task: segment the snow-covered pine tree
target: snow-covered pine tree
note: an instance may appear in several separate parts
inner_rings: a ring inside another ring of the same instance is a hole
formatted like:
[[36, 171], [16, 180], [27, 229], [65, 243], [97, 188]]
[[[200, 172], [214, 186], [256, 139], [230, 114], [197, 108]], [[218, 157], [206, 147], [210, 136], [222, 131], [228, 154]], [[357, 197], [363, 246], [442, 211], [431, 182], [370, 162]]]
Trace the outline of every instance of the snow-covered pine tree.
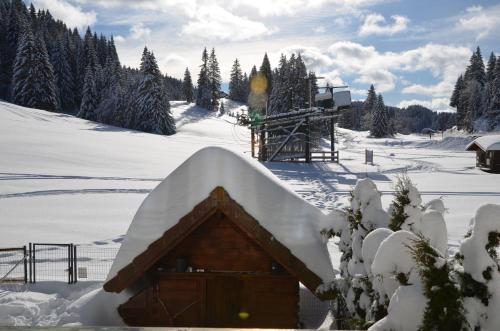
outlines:
[[242, 102], [247, 103], [249, 94], [249, 79], [247, 74], [246, 71], [243, 75], [242, 88]]
[[6, 31], [5, 42], [7, 47], [3, 48], [3, 68], [4, 72], [3, 77], [3, 91], [0, 91], [0, 96], [8, 100], [12, 100], [11, 90], [14, 88], [13, 75], [14, 77], [14, 68], [17, 55], [17, 51], [22, 38], [27, 28], [29, 28], [29, 21], [27, 8], [21, 0], [13, 0], [10, 4], [7, 15], [5, 31]]
[[269, 105], [269, 114], [276, 114], [283, 113], [287, 111], [291, 108], [291, 95], [292, 93], [290, 81], [290, 72], [291, 64], [288, 63], [292, 61], [292, 57], [289, 62], [285, 55], [281, 54], [279, 65], [273, 76], [274, 85], [271, 94]]
[[268, 101], [272, 90], [273, 80], [272, 70], [270, 62], [266, 51], [262, 63], [260, 67], [259, 72], [262, 76], [266, 78], [266, 80], [267, 86], [265, 91]]
[[183, 93], [185, 98], [187, 102], [191, 103], [194, 99], [194, 87], [193, 87], [191, 75], [188, 68], [186, 67], [184, 75], [183, 84]]
[[33, 55], [33, 59], [31, 71], [31, 75], [33, 75], [35, 82], [34, 99], [31, 107], [55, 112], [58, 107], [56, 95], [56, 89], [54, 72], [53, 67], [49, 59], [49, 55], [46, 48], [45, 43], [42, 36], [35, 36], [35, 52]]
[[371, 136], [377, 138], [385, 137], [391, 134], [389, 127], [389, 121], [387, 109], [384, 103], [383, 98], [380, 93], [377, 98], [377, 102], [373, 113], [372, 126], [370, 133]]
[[293, 83], [292, 88], [293, 88], [292, 101], [292, 108], [304, 108], [308, 99], [308, 84], [306, 79], [305, 79], [308, 75], [306, 67], [303, 61], [300, 52], [295, 59], [295, 63], [291, 70]]
[[457, 125], [458, 129], [462, 129], [466, 113], [463, 105], [461, 101], [462, 101], [461, 94], [465, 88], [465, 84], [464, 80], [463, 75], [460, 75], [457, 80], [450, 100], [450, 106], [456, 108], [457, 110]]
[[235, 59], [231, 71], [230, 75], [229, 88], [229, 99], [237, 101], [244, 101], [244, 94], [243, 77], [241, 68], [238, 59]]
[[19, 43], [13, 69], [12, 90], [12, 102], [22, 106], [31, 107], [33, 102], [35, 85], [35, 77], [31, 74], [31, 70], [33, 67], [33, 55], [35, 52], [35, 40], [31, 28], [27, 28]]
[[490, 129], [494, 129], [500, 125], [500, 55], [496, 61], [494, 78], [492, 92], [492, 99], [488, 114], [489, 124]]
[[75, 85], [74, 87], [75, 79], [69, 63], [69, 53], [67, 47], [66, 38], [62, 36], [57, 40], [55, 49], [52, 54], [52, 60], [54, 71], [56, 86], [56, 96], [58, 101], [59, 111], [72, 111], [76, 109], [75, 100]]
[[409, 249], [418, 268], [423, 288], [424, 295], [428, 299], [419, 331], [448, 330], [452, 330], [463, 331], [470, 330], [470, 326], [467, 321], [466, 316], [466, 312], [463, 303], [463, 293], [456, 282], [454, 263], [448, 263], [443, 255], [433, 247], [425, 237], [420, 235], [417, 240], [413, 242]]
[[368, 91], [366, 100], [364, 102], [363, 107], [363, 111], [362, 128], [365, 130], [370, 130], [371, 128], [372, 120], [372, 116], [377, 100], [377, 95], [373, 84], [372, 83]]
[[29, 27], [27, 27], [18, 47], [14, 69], [12, 97], [13, 102], [23, 106], [37, 108], [51, 111], [55, 111], [57, 107], [53, 69], [43, 42], [40, 38], [35, 38]]
[[200, 70], [197, 82], [197, 91], [196, 104], [204, 108], [209, 109], [211, 104], [211, 93], [209, 75], [209, 63], [208, 53], [205, 47], [202, 54], [202, 63], [200, 66]]
[[162, 80], [162, 75], [158, 67], [154, 54], [150, 52], [145, 48], [143, 54], [140, 67], [141, 69], [142, 79], [138, 87], [137, 94], [137, 116], [135, 126], [136, 129], [147, 132], [158, 134], [171, 135], [176, 132], [175, 123], [171, 115], [169, 101], [167, 98]]
[[83, 91], [82, 94], [82, 100], [79, 111], [77, 116], [84, 119], [95, 121], [97, 118], [97, 114], [96, 110], [98, 105], [97, 98], [97, 91], [96, 82], [93, 69], [89, 63], [86, 71]]
[[225, 113], [225, 108], [224, 103], [222, 100], [221, 102], [219, 111], [220, 115], [224, 115]]
[[219, 96], [221, 85], [221, 78], [219, 65], [216, 56], [214, 47], [212, 48], [209, 59], [208, 64], [208, 72], [209, 86], [211, 94], [211, 103], [210, 110], [217, 110], [219, 103]]

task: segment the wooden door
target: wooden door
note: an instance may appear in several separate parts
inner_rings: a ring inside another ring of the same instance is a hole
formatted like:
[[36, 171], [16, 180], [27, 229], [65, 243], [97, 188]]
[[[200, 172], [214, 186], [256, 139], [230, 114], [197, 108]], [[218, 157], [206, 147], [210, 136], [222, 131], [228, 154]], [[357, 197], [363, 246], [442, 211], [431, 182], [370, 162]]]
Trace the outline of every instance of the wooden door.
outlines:
[[242, 281], [238, 277], [216, 276], [215, 277], [207, 279], [206, 288], [206, 318], [205, 327], [238, 327], [240, 307], [242, 285]]
[[199, 327], [204, 326], [205, 312], [205, 283], [204, 279], [198, 278], [183, 278], [179, 279], [159, 279], [150, 287], [140, 292], [118, 308], [119, 313], [127, 325], [132, 326], [144, 326], [148, 327], [157, 326], [184, 327]]

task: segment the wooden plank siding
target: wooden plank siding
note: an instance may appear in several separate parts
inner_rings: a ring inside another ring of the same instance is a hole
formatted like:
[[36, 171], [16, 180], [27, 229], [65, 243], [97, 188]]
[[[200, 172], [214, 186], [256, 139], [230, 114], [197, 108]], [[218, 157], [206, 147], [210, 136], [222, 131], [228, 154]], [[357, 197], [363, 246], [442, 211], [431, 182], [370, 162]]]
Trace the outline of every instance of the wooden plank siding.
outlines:
[[296, 257], [268, 231], [264, 228], [236, 202], [230, 196], [222, 187], [218, 187], [213, 190], [208, 198], [198, 204], [190, 213], [185, 216], [174, 226], [168, 230], [148, 247], [146, 251], [140, 254], [128, 265], [121, 270], [103, 286], [106, 291], [119, 293], [145, 275], [159, 261], [177, 246], [202, 224], [220, 210], [232, 223], [244, 232], [263, 250], [272, 258], [278, 262], [286, 271], [295, 277], [310, 290], [314, 293], [316, 289], [322, 282], [321, 278], [307, 268], [305, 264]]
[[[295, 278], [287, 275], [249, 275], [242, 274], [232, 275], [221, 273], [165, 273], [158, 276], [157, 281], [149, 288], [141, 292], [119, 307], [118, 311], [126, 323], [131, 326], [217, 327], [260, 328], [298, 328], [299, 286]], [[247, 313], [248, 317], [243, 319], [240, 315], [241, 311]]]

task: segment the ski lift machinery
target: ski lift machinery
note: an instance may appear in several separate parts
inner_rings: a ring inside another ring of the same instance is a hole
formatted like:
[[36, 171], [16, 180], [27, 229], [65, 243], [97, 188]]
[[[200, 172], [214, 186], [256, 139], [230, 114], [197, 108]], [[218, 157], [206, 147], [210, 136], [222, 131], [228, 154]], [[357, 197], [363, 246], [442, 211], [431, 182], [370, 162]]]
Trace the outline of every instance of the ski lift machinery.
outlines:
[[[271, 115], [260, 118], [251, 124], [252, 146], [252, 156], [255, 156], [255, 148], [256, 142], [259, 150], [258, 157], [260, 161], [304, 161], [308, 163], [314, 160], [339, 162], [338, 153], [335, 149], [335, 120], [343, 110], [350, 109], [351, 105], [351, 95], [348, 86], [333, 86], [319, 87], [326, 92], [316, 94], [314, 100], [315, 104], [313, 108], [311, 78], [305, 77], [308, 82], [309, 90], [309, 107], [304, 109], [293, 109], [286, 113]], [[320, 132], [314, 129], [320, 127], [319, 123], [329, 126], [331, 144], [330, 151], [323, 150], [320, 145]]]

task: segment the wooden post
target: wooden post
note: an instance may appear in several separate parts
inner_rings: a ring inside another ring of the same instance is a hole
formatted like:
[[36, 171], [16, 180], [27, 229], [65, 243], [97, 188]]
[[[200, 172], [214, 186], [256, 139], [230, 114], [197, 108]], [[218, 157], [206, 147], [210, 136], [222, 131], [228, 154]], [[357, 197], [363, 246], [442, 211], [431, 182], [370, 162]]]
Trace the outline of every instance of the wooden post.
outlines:
[[[335, 133], [334, 122], [334, 118], [332, 117], [330, 121], [331, 137], [331, 161], [335, 161]], [[337, 161], [338, 163], [338, 160]]]
[[253, 159], [255, 156], [255, 134], [253, 126], [251, 126], [251, 155]]
[[308, 117], [307, 115], [305, 125], [306, 123], [306, 130], [305, 155], [305, 159], [306, 163], [310, 163], [311, 162], [310, 141], [310, 126], [309, 115]]
[[267, 155], [266, 157], [267, 151], [266, 153], [265, 138], [265, 131], [263, 130], [263, 126], [260, 126], [259, 148], [259, 160], [262, 161], [266, 161], [267, 159]]

